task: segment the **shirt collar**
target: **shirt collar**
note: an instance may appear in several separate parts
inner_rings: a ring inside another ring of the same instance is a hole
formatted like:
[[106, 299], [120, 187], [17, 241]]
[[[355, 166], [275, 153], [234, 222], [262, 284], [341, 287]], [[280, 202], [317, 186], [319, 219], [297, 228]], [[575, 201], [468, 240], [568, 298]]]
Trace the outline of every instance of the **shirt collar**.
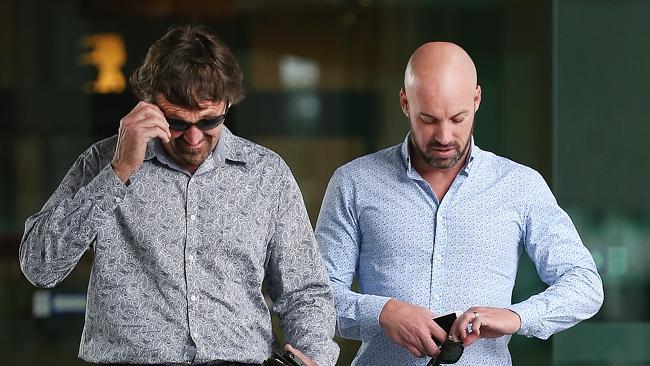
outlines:
[[[411, 164], [410, 147], [409, 149], [411, 134], [411, 132], [408, 132], [401, 146], [400, 153], [401, 151], [401, 156], [407, 170], [407, 175], [411, 178], [415, 178], [414, 169]], [[475, 144], [473, 135], [472, 134], [469, 149], [469, 157], [466, 161], [464, 166], [459, 173], [466, 176], [468, 175], [474, 163], [475, 158], [478, 154], [480, 150]]]
[[474, 165], [474, 161], [480, 149], [476, 146], [475, 147], [474, 138], [472, 134], [469, 149], [468, 158], [462, 170], [461, 169], [461, 174], [463, 174], [467, 176]]
[[[217, 143], [210, 156], [215, 167], [223, 166], [228, 161], [245, 164], [247, 160], [247, 156], [241, 148], [241, 143], [237, 137], [224, 125]], [[150, 160], [154, 158], [167, 165], [182, 171], [176, 162], [167, 154], [159, 138], [154, 138], [148, 143], [146, 148], [144, 160]]]
[[250, 156], [247, 148], [248, 146], [244, 144], [244, 140], [235, 135], [225, 126], [224, 126], [222, 131], [220, 140], [224, 140], [223, 147], [223, 156], [225, 156], [225, 161], [235, 162], [236, 163], [245, 164], [250, 161]]
[[415, 178], [414, 173], [413, 175], [414, 170], [411, 163], [410, 151], [409, 147], [411, 134], [412, 133], [408, 132], [401, 146], [400, 152], [401, 154], [402, 160], [407, 170], [407, 176], [410, 178]]

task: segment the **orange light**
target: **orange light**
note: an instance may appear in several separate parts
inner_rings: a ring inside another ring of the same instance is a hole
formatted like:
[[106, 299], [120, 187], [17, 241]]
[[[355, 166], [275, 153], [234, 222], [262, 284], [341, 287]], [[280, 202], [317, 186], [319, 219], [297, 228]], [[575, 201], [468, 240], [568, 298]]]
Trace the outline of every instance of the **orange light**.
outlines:
[[80, 61], [83, 64], [87, 64], [94, 65], [97, 69], [97, 79], [88, 85], [88, 90], [95, 93], [105, 94], [112, 93], [120, 93], [124, 91], [126, 84], [125, 78], [121, 69], [125, 64], [127, 56], [125, 44], [121, 35], [113, 33], [105, 33], [86, 36], [82, 38], [82, 44], [91, 50], [87, 53], [82, 55]]

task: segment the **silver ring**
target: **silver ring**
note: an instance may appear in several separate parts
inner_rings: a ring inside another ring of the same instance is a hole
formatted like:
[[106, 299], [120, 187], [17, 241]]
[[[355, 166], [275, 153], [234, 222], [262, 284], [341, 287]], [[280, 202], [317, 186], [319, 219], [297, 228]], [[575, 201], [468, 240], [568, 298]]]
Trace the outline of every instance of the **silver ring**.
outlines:
[[467, 333], [472, 333], [472, 328], [473, 330], [472, 323], [469, 323], [467, 326]]

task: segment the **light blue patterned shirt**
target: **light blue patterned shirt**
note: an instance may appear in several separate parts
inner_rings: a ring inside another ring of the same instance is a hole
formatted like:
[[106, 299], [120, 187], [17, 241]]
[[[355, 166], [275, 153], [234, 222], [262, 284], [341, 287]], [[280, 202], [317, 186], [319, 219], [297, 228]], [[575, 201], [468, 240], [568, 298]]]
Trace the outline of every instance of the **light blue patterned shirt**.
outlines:
[[[602, 283], [590, 254], [583, 244], [570, 218], [559, 206], [543, 178], [534, 170], [480, 149], [472, 143], [470, 156], [441, 202], [410, 163], [408, 135], [404, 143], [357, 159], [339, 168], [332, 177], [326, 192], [316, 228], [316, 234], [329, 272], [337, 309], [337, 333], [344, 338], [362, 340], [362, 345], [353, 365], [426, 365], [428, 358], [418, 359], [385, 336], [379, 323], [379, 315], [387, 300], [394, 298], [431, 309], [434, 313], [443, 314], [476, 306], [502, 307], [511, 309], [520, 315], [522, 322], [519, 334], [543, 339], [594, 315], [601, 306], [603, 297]], [[458, 365], [510, 365], [511, 361], [507, 346], [510, 336], [494, 339], [482, 339], [467, 348]], [[519, 257], [523, 249], [531, 257], [542, 280], [550, 286], [545, 291], [520, 303], [511, 304]], [[350, 290], [353, 279], [357, 280], [358, 292]]]

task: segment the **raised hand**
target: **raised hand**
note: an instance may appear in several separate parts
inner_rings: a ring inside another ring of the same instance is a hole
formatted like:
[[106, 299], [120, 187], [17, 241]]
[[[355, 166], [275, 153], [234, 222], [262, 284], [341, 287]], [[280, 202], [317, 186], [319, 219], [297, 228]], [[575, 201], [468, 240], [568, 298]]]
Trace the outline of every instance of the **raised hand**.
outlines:
[[157, 137], [168, 144], [171, 135], [168, 124], [162, 111], [155, 105], [141, 101], [124, 117], [120, 121], [117, 146], [111, 164], [116, 174], [123, 183], [127, 182], [132, 173], [136, 171], [142, 164], [144, 159], [147, 143], [153, 138]]

